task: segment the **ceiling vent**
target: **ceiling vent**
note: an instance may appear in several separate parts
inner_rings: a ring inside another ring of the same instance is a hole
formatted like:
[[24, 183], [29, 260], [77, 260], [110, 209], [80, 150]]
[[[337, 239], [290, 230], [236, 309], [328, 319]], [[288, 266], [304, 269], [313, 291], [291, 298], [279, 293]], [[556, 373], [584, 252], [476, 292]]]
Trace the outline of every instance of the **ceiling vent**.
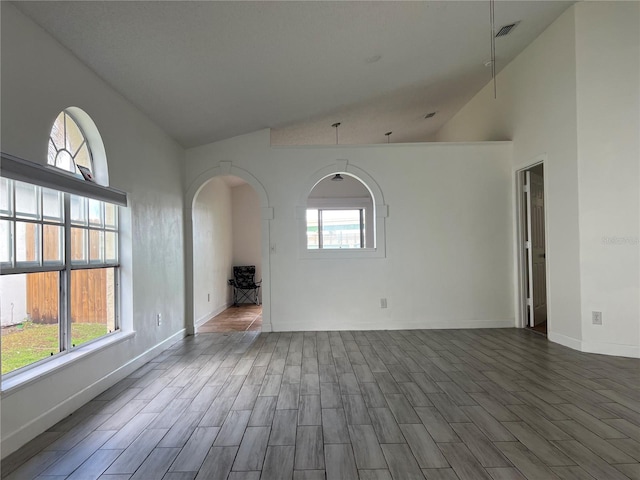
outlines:
[[512, 30], [521, 22], [517, 22], [503, 26], [499, 29], [495, 36], [495, 38], [497, 38], [505, 36], [512, 32]]
[[426, 114], [424, 118], [426, 119], [434, 117], [436, 114], [436, 112], [431, 112], [427, 114]]

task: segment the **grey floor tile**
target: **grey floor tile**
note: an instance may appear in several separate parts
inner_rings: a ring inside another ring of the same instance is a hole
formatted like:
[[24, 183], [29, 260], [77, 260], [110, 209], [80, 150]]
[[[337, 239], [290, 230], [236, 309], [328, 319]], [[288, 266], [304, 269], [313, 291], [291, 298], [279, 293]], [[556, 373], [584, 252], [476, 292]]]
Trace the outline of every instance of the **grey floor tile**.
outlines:
[[[104, 473], [107, 475], [114, 474], [132, 474], [138, 469], [148, 456], [155, 448], [164, 435], [167, 433], [167, 429], [153, 429], [151, 430], [146, 430], [128, 447], [122, 453], [111, 465]], [[197, 468], [193, 468], [190, 470], [197, 470]]]
[[406, 441], [394, 417], [389, 408], [369, 408], [369, 414], [377, 436], [380, 443], [405, 443]]
[[261, 480], [291, 480], [293, 475], [293, 471], [295, 450], [295, 446], [269, 446], [266, 451], [266, 455], [262, 472]]
[[453, 429], [469, 449], [479, 461], [483, 467], [509, 467], [511, 464], [486, 436], [473, 424], [465, 423], [452, 424]]
[[269, 445], [277, 445], [281, 446], [286, 445], [295, 445], [296, 440], [297, 410], [276, 410], [274, 418], [269, 441]]
[[251, 413], [249, 410], [231, 410], [220, 430], [215, 440], [214, 446], [233, 446], [240, 445], [245, 429], [247, 426]]
[[321, 404], [320, 395], [301, 395], [300, 398], [298, 412], [298, 425], [322, 425], [321, 410]]
[[293, 476], [293, 480], [326, 480], [326, 475], [325, 470], [294, 470]]
[[438, 445], [447, 460], [455, 472], [461, 480], [491, 480], [491, 477], [465, 445], [462, 443], [443, 443]]
[[428, 432], [436, 442], [442, 442], [446, 443], [455, 442], [460, 442], [459, 438], [449, 424], [435, 407], [416, 407], [415, 410]]
[[342, 401], [340, 392], [340, 388], [338, 383], [321, 383], [320, 386], [321, 406], [323, 409], [332, 408], [342, 408]]
[[321, 469], [325, 468], [324, 459], [322, 427], [318, 426], [298, 426], [296, 435], [295, 466], [295, 470], [308, 470]]
[[340, 408], [341, 409], [322, 409], [322, 422], [324, 442], [325, 444], [338, 443], [350, 443], [349, 431], [348, 430], [344, 410]]
[[407, 444], [383, 444], [381, 446], [390, 472], [394, 480], [425, 480], [417, 462]]
[[359, 469], [359, 480], [392, 480], [391, 474], [388, 469], [367, 470]]
[[348, 425], [367, 424], [371, 424], [371, 420], [362, 395], [342, 395], [342, 401]]
[[509, 460], [519, 471], [523, 473], [527, 480], [556, 480], [560, 477], [554, 473], [552, 469], [548, 466], [521, 443], [517, 442], [496, 442], [495, 445]]
[[420, 468], [447, 468], [449, 464], [425, 428], [423, 424], [401, 424], [400, 428], [413, 454], [417, 461]]
[[257, 398], [248, 422], [248, 426], [271, 426], [273, 422], [273, 418], [276, 410], [277, 397], [271, 396], [264, 396]]
[[358, 478], [358, 474], [352, 449], [350, 444], [329, 444], [324, 446], [324, 450], [326, 470], [326, 480], [353, 480]]
[[238, 471], [244, 471], [261, 470], [264, 460], [270, 433], [270, 427], [247, 427], [241, 443], [232, 469]]
[[207, 454], [202, 465], [197, 474], [196, 480], [226, 480], [231, 470], [238, 448], [234, 446], [232, 447], [212, 447]]
[[357, 469], [386, 469], [387, 465], [379, 443], [372, 425], [350, 425], [349, 428], [350, 437], [356, 463]]

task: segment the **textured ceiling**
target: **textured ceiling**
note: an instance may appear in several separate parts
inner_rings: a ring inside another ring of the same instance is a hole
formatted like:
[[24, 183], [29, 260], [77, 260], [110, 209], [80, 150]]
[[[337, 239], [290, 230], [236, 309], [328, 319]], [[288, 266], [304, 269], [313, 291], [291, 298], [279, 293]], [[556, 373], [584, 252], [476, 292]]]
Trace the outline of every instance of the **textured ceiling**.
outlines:
[[[273, 144], [335, 144], [334, 122], [340, 122], [340, 144], [386, 143], [385, 131], [393, 131], [392, 142], [425, 141], [490, 80], [490, 69], [482, 64], [489, 59], [489, 1], [391, 2], [339, 2], [87, 1], [14, 2], [14, 3], [186, 148], [270, 127]], [[497, 68], [502, 68], [564, 11], [574, 1], [496, 1], [496, 26], [522, 21], [510, 35], [496, 40]], [[424, 120], [425, 113], [437, 111], [435, 118]]]

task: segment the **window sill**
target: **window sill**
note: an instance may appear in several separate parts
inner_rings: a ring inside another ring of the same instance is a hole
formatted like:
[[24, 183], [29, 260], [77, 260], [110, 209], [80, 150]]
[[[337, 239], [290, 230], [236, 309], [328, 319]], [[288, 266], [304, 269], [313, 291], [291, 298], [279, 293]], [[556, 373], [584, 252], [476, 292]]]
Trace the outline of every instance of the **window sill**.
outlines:
[[135, 332], [119, 332], [108, 335], [85, 346], [78, 347], [70, 352], [59, 355], [41, 364], [9, 376], [8, 378], [2, 378], [1, 387], [1, 392], [3, 397], [10, 395], [34, 383], [55, 372], [73, 364], [81, 359], [83, 359], [109, 347], [127, 340], [135, 336]]
[[315, 249], [311, 250], [307, 249], [302, 250], [300, 254], [300, 258], [307, 259], [347, 259], [370, 258], [385, 258], [385, 253], [383, 249], [379, 248], [366, 248], [362, 249]]

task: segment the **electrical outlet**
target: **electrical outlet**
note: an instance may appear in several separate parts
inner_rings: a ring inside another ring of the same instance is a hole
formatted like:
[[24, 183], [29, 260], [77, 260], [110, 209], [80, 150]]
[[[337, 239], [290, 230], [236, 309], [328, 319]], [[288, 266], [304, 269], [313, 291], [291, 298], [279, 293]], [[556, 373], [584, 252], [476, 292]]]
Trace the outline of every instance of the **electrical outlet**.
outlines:
[[380, 301], [380, 308], [385, 309], [387, 308], [387, 299], [385, 298], [381, 298]]
[[597, 311], [593, 311], [592, 314], [592, 324], [595, 325], [602, 325], [602, 312]]
[[157, 315], [157, 326], [161, 326], [162, 322], [162, 315], [163, 314], [159, 313]]

